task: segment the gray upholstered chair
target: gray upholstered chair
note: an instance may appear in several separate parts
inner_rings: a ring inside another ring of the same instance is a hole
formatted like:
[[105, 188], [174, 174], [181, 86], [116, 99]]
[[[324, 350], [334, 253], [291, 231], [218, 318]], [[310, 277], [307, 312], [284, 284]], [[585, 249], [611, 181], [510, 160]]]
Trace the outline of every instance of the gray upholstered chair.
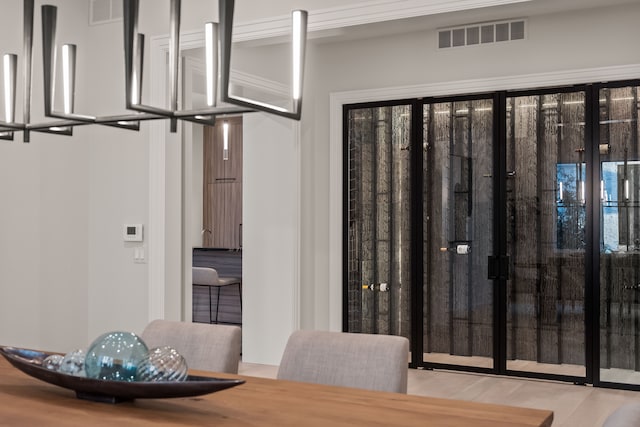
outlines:
[[141, 336], [149, 348], [164, 346], [171, 346], [184, 357], [190, 369], [232, 373], [237, 373], [241, 350], [241, 330], [238, 326], [205, 324], [160, 320], [154, 320], [147, 325]]
[[[240, 325], [242, 322], [242, 282], [240, 278], [234, 277], [219, 277], [217, 270], [210, 267], [192, 267], [192, 284], [198, 286], [208, 286], [209, 308], [209, 323], [223, 323]], [[227, 306], [231, 306], [233, 310], [229, 312], [221, 312], [221, 298], [226, 299]], [[238, 286], [232, 290], [238, 293], [223, 291], [223, 288], [229, 290], [233, 284]], [[212, 293], [215, 288], [215, 307]], [[224, 292], [226, 296], [220, 296]], [[231, 299], [232, 304], [229, 303]]]
[[397, 336], [300, 330], [293, 333], [288, 340], [277, 375], [278, 379], [360, 388], [374, 390], [407, 393], [407, 386], [409, 343], [406, 338]]
[[612, 414], [608, 416], [603, 425], [603, 427], [636, 427], [640, 426], [640, 403], [627, 403], [615, 410]]

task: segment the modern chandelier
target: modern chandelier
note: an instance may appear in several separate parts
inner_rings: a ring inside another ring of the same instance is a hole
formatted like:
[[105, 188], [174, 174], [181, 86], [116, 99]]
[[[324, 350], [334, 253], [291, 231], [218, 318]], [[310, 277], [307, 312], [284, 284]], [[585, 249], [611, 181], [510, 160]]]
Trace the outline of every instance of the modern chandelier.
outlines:
[[144, 34], [138, 32], [139, 0], [123, 0], [124, 53], [125, 57], [125, 108], [131, 112], [126, 114], [100, 117], [76, 113], [74, 109], [76, 62], [76, 44], [66, 44], [61, 47], [62, 73], [63, 111], [55, 111], [56, 31], [57, 7], [50, 5], [42, 5], [42, 51], [45, 116], [57, 120], [44, 123], [30, 123], [31, 109], [34, 12], [34, 0], [24, 0], [23, 66], [24, 70], [23, 111], [22, 122], [17, 122], [15, 116], [17, 68], [18, 57], [14, 54], [3, 54], [3, 93], [5, 112], [4, 120], [0, 120], [0, 139], [13, 140], [15, 132], [23, 132], [23, 142], [30, 142], [30, 132], [41, 132], [71, 135], [75, 126], [95, 124], [117, 127], [132, 130], [139, 130], [141, 121], [147, 120], [170, 119], [170, 132], [176, 132], [178, 119], [212, 126], [217, 116], [261, 111], [297, 120], [301, 118], [302, 91], [306, 45], [307, 21], [307, 11], [297, 10], [292, 11], [292, 79], [290, 108], [232, 94], [230, 90], [231, 55], [234, 7], [235, 0], [218, 0], [219, 23], [209, 22], [205, 23], [205, 48], [206, 108], [191, 110], [181, 110], [178, 104], [181, 0], [170, 0], [169, 69], [169, 107], [143, 105], [141, 101], [144, 54]]

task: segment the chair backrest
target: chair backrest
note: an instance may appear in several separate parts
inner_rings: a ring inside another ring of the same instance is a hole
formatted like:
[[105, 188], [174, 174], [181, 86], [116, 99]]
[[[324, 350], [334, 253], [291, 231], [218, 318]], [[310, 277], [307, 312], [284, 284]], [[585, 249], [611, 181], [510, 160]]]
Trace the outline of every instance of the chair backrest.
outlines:
[[217, 272], [214, 268], [206, 267], [192, 267], [192, 283], [196, 285], [208, 285], [215, 286], [219, 285], [219, 277]]
[[374, 390], [407, 393], [409, 343], [406, 338], [397, 336], [300, 330], [293, 333], [288, 340], [277, 375], [278, 379], [360, 388]]
[[621, 406], [608, 416], [603, 425], [603, 427], [635, 427], [640, 426], [640, 403], [628, 403]]
[[141, 335], [142, 338], [149, 348], [165, 346], [171, 346], [184, 357], [190, 369], [232, 373], [237, 373], [241, 350], [241, 330], [238, 326], [204, 324], [162, 320], [154, 320], [147, 325]]

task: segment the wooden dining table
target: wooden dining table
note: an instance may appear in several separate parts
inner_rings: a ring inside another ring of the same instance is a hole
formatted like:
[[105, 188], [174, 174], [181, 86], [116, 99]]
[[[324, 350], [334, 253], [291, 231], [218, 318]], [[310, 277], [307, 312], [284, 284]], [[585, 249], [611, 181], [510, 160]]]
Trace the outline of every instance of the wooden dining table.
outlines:
[[73, 391], [55, 386], [31, 377], [13, 367], [0, 357], [0, 426], [244, 426], [301, 426], [327, 426], [331, 427], [346, 426], [461, 426], [486, 427], [550, 426], [553, 419], [552, 411], [472, 402], [304, 383], [263, 378], [195, 371], [193, 374], [222, 378], [237, 378], [245, 380], [245, 384], [214, 393], [195, 397], [166, 399], [142, 399], [116, 404], [101, 403], [78, 399]]

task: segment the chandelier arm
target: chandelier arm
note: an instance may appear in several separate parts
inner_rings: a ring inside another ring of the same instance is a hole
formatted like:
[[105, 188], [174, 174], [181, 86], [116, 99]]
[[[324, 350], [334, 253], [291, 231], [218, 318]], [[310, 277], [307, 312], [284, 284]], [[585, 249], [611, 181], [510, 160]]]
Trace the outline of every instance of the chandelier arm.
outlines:
[[140, 131], [140, 122], [150, 120], [166, 119], [166, 117], [150, 114], [130, 114], [128, 115], [110, 116], [98, 117], [95, 122], [97, 124], [130, 130]]
[[13, 141], [14, 137], [14, 131], [12, 131], [0, 130], [0, 140], [4, 140]]
[[125, 64], [125, 104], [127, 109], [131, 108], [132, 104], [139, 103], [139, 94], [140, 88], [134, 78], [134, 49], [136, 41], [139, 6], [139, 0], [123, 0], [123, 18], [124, 40]]
[[[55, 95], [56, 47], [57, 7], [49, 5], [42, 5], [42, 36], [43, 68], [44, 90], [44, 110], [45, 116], [80, 122], [93, 123], [96, 121], [94, 116], [76, 114], [73, 113], [74, 82], [75, 70], [69, 70], [69, 74], [64, 76], [66, 81], [64, 82], [68, 92], [65, 91], [65, 103], [68, 103], [69, 107], [65, 112], [54, 111]], [[68, 67], [75, 68], [75, 46], [72, 47], [73, 54], [69, 53], [72, 57], [71, 64], [64, 64]]]
[[292, 44], [293, 48], [292, 57], [292, 110], [245, 97], [230, 95], [230, 71], [234, 6], [234, 0], [219, 0], [219, 23], [221, 51], [220, 59], [221, 65], [220, 77], [221, 95], [221, 101], [232, 104], [266, 112], [296, 120], [300, 120], [302, 103], [301, 89], [303, 84], [308, 15], [306, 11], [298, 10], [292, 12]]
[[92, 124], [91, 122], [70, 120], [60, 120], [58, 121], [47, 122], [37, 123], [31, 123], [26, 125], [26, 129], [33, 131], [44, 132], [48, 130], [54, 133], [59, 133], [60, 131], [54, 128], [64, 128], [77, 126], [88, 125]]
[[[55, 96], [54, 86], [55, 82], [56, 52], [56, 29], [57, 23], [55, 6], [47, 6], [47, 11], [43, 5], [43, 62], [45, 66], [45, 86], [46, 92], [51, 94], [45, 101], [45, 116], [71, 121], [73, 126], [92, 123], [131, 130], [139, 130], [141, 120], [165, 119], [166, 115], [148, 114], [132, 114], [113, 116], [105, 116], [99, 117], [74, 113], [76, 50], [75, 45], [67, 44], [63, 45], [63, 80], [65, 103], [64, 112], [54, 110]], [[136, 35], [138, 43], [137, 48], [142, 49], [144, 42], [144, 35]]]
[[10, 122], [0, 121], [0, 131], [9, 130], [22, 131], [26, 129], [25, 125], [20, 123]]
[[218, 28], [219, 34], [218, 38], [220, 46], [219, 58], [220, 66], [219, 76], [220, 92], [220, 99], [224, 102], [229, 102], [229, 100], [230, 68], [232, 40], [232, 32], [235, 0], [219, 0], [219, 24]]
[[189, 118], [187, 117], [193, 116], [202, 115], [200, 116], [212, 115], [224, 115], [235, 114], [248, 113], [255, 112], [255, 109], [236, 106], [223, 106], [212, 108], [201, 108], [190, 110], [183, 110], [175, 112], [175, 116], [180, 119]]
[[[174, 111], [142, 104], [142, 77], [144, 53], [144, 35], [138, 33], [139, 0], [123, 0], [123, 18], [125, 65], [125, 101], [126, 109], [156, 116], [156, 118], [167, 118], [172, 120], [171, 132], [175, 132], [177, 129]], [[173, 105], [174, 77], [176, 81], [175, 86], [177, 92], [177, 72], [173, 71], [173, 64], [178, 62], [171, 59], [180, 53], [174, 48], [175, 33], [178, 33], [177, 39], [179, 44], [179, 18], [180, 4], [179, 0], [171, 0], [171, 31], [170, 54], [171, 101]], [[173, 26], [176, 21], [178, 26]]]
[[[181, 5], [181, 0], [171, 0], [170, 7], [170, 33], [169, 56], [169, 76], [171, 88], [170, 95], [170, 108], [172, 112], [178, 111], [178, 80], [179, 64], [180, 42], [180, 27]], [[177, 132], [177, 119], [173, 116], [171, 119], [170, 132]]]
[[57, 7], [50, 5], [44, 5], [41, 7], [42, 21], [42, 49], [43, 71], [44, 95], [44, 112], [45, 116], [51, 116], [52, 108], [55, 96], [55, 86], [53, 83], [55, 79], [56, 51], [55, 53], [57, 11]]
[[[27, 124], [30, 123], [31, 113], [32, 72], [33, 54], [33, 38], [34, 16], [34, 0], [23, 0], [23, 58], [24, 80], [23, 107], [23, 123]], [[30, 139], [29, 131], [25, 129], [23, 133], [23, 142], [28, 143]]]

